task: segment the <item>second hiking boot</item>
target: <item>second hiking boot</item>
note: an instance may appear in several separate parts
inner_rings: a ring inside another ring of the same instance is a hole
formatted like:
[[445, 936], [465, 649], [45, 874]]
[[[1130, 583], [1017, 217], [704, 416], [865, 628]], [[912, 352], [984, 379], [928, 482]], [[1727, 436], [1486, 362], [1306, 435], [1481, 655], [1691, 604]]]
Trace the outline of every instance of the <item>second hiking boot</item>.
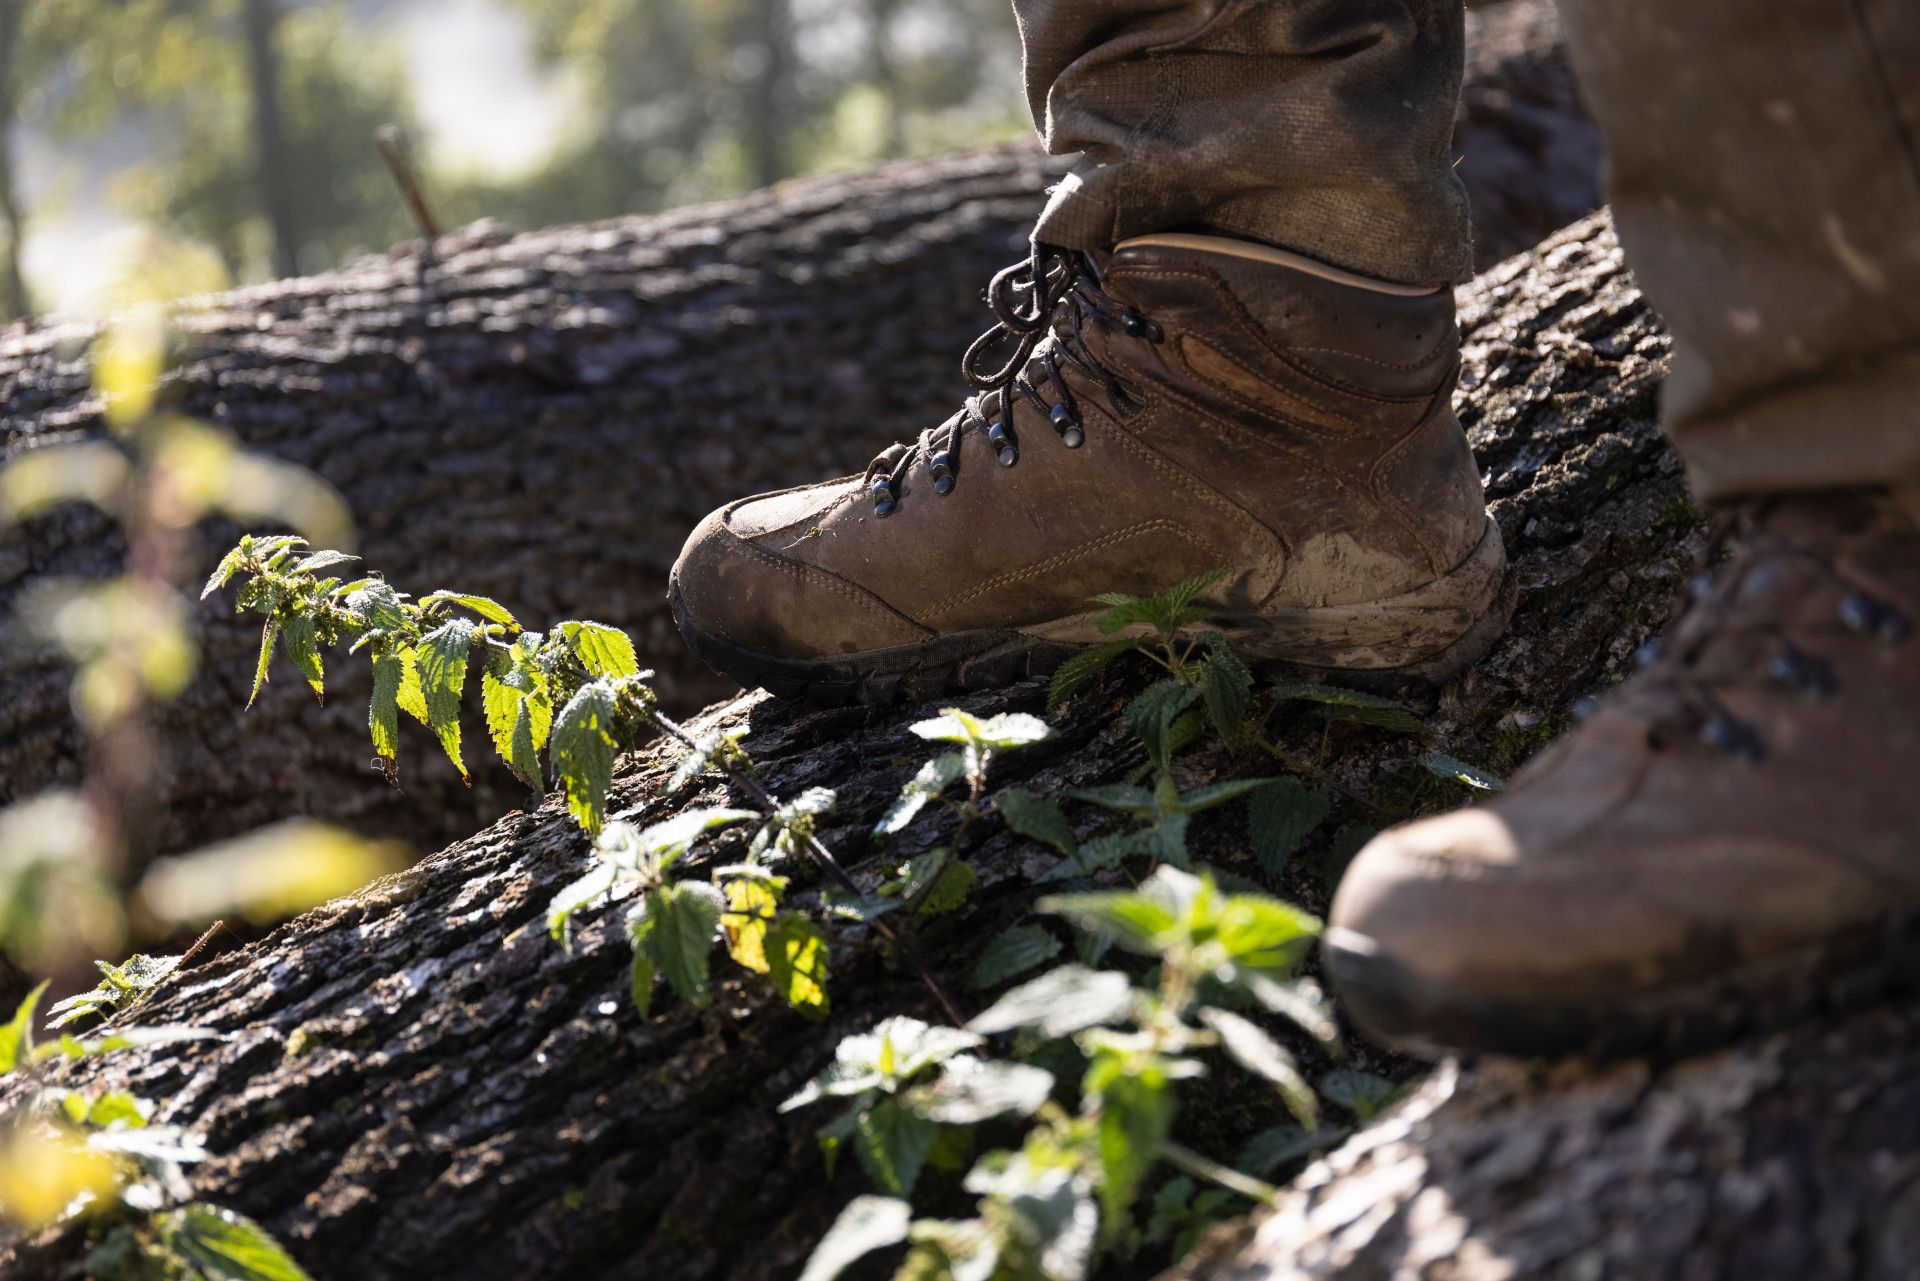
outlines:
[[745, 499], [714, 512], [693, 532], [670, 577], [671, 608], [691, 649], [744, 686], [826, 702], [873, 701], [997, 685], [1046, 672], [1077, 650], [1101, 641], [1095, 592], [1156, 593], [1201, 574], [1222, 574], [1199, 599], [1247, 659], [1392, 683], [1444, 679], [1475, 659], [1503, 629], [1512, 599], [1503, 550], [1451, 402], [1458, 348], [1451, 292], [1380, 283], [1249, 241], [1166, 233], [1127, 241], [1100, 259], [1047, 247], [995, 278], [988, 298], [999, 323], [969, 350], [963, 368], [978, 391], [953, 418], [878, 456], [862, 475]]

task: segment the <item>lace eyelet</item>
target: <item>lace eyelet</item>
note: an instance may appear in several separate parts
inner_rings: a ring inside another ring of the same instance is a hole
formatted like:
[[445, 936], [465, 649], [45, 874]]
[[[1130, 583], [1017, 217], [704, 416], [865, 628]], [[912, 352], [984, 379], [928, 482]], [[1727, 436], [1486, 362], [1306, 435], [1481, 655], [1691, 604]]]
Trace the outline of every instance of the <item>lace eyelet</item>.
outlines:
[[1855, 593], [1845, 598], [1840, 605], [1839, 617], [1843, 625], [1856, 632], [1871, 635], [1887, 643], [1895, 643], [1906, 639], [1911, 629], [1910, 620], [1895, 607], [1863, 593]]
[[1156, 343], [1162, 341], [1164, 334], [1160, 327], [1149, 318], [1135, 311], [1129, 311], [1120, 320], [1121, 327], [1128, 336], [1138, 339], [1144, 339]]
[[870, 488], [870, 496], [875, 516], [881, 518], [888, 516], [895, 509], [896, 501], [890, 482], [883, 478], [875, 481]]
[[988, 441], [996, 451], [998, 460], [1002, 466], [1012, 466], [1018, 457], [1018, 449], [1002, 422], [993, 422], [988, 428]]
[[1084, 443], [1085, 435], [1083, 428], [1078, 423], [1064, 428], [1060, 433], [1060, 439], [1067, 448], [1074, 449], [1078, 448]]
[[936, 494], [945, 495], [954, 488], [954, 479], [951, 468], [951, 459], [947, 450], [932, 454], [928, 461], [928, 467], [933, 479], [933, 489]]
[[1700, 741], [1730, 758], [1748, 764], [1754, 764], [1765, 758], [1766, 749], [1758, 734], [1749, 726], [1729, 715], [1722, 713], [1711, 717], [1702, 726], [1699, 732]]
[[1769, 674], [1778, 683], [1812, 701], [1818, 701], [1830, 697], [1838, 691], [1838, 682], [1830, 665], [1823, 660], [1788, 646], [1776, 656], [1769, 666]]

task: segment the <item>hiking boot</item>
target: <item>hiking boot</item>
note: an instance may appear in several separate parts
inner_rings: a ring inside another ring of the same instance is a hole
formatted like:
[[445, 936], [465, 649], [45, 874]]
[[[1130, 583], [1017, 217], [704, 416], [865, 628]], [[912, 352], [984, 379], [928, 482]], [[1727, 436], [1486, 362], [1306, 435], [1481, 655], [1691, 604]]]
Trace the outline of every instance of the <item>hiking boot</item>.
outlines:
[[669, 579], [672, 611], [693, 653], [742, 685], [825, 702], [872, 701], [999, 685], [1049, 671], [1076, 650], [1098, 643], [1096, 592], [1157, 593], [1200, 574], [1222, 572], [1198, 600], [1247, 659], [1369, 674], [1379, 682], [1443, 679], [1473, 661], [1503, 629], [1512, 601], [1500, 536], [1485, 514], [1478, 473], [1450, 404], [1458, 353], [1451, 292], [1387, 285], [1252, 242], [1188, 234], [1138, 237], [1097, 258], [1045, 246], [994, 279], [988, 297], [998, 323], [970, 348], [962, 365], [976, 392], [951, 419], [881, 453], [862, 475], [745, 499], [711, 514], [692, 534]]
[[1733, 556], [1716, 575], [1695, 580], [1696, 600], [1661, 643], [1642, 649], [1644, 667], [1488, 804], [1393, 829], [1366, 846], [1346, 873], [1332, 909], [1324, 960], [1349, 1014], [1375, 1038], [1412, 1050], [1523, 1054], [1692, 1052], [1823, 1009], [1845, 1007], [1920, 976], [1914, 920], [1920, 897], [1920, 655], [1920, 528], [1888, 499], [1835, 493], [1749, 505], [1736, 520]]

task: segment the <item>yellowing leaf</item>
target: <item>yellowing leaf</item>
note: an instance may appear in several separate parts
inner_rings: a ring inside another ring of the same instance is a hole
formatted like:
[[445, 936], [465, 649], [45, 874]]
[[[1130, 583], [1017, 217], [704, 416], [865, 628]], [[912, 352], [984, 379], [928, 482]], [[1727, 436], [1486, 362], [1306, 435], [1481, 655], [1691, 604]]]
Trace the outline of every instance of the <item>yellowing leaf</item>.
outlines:
[[293, 819], [185, 855], [157, 861], [141, 879], [137, 891], [142, 904], [157, 918], [171, 927], [191, 926], [223, 916], [242, 916], [259, 924], [271, 923], [361, 888], [376, 877], [401, 869], [410, 861], [403, 846], [366, 840], [342, 829], [305, 819]]
[[727, 914], [722, 921], [731, 957], [743, 967], [757, 973], [768, 973], [769, 965], [766, 947], [768, 933], [778, 910], [779, 897], [775, 886], [766, 879], [742, 876], [729, 881], [726, 886]]
[[782, 913], [766, 935], [763, 943], [768, 977], [789, 1005], [812, 1019], [824, 1018], [829, 1009], [827, 990], [829, 951], [825, 938], [811, 920], [797, 913]]
[[88, 1149], [84, 1136], [65, 1127], [18, 1122], [0, 1136], [0, 1217], [32, 1231], [50, 1226], [86, 1205], [82, 1198], [105, 1201], [115, 1198], [125, 1175], [120, 1164], [107, 1155]]

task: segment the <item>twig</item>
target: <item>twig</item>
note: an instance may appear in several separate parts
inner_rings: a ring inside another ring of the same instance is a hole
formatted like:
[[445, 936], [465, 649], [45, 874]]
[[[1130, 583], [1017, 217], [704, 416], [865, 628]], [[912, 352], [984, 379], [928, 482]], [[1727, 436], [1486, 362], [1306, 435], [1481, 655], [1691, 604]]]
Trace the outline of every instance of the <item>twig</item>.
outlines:
[[[873, 917], [866, 922], [894, 948], [938, 1002], [949, 1019], [956, 1027], [964, 1026], [967, 1020], [937, 978], [902, 937], [881, 918]], [[817, 836], [809, 832], [805, 847], [809, 855], [839, 887], [858, 899], [866, 897], [861, 889]], [[722, 765], [728, 777], [771, 814], [782, 808], [777, 798], [756, 779], [728, 765]], [[658, 710], [648, 712], [651, 720], [667, 734], [689, 748], [698, 750], [698, 742], [687, 730]]]
[[427, 254], [431, 256], [433, 244], [441, 233], [427, 203], [405, 134], [396, 124], [380, 126], [375, 135], [376, 145], [387, 165], [415, 221], [427, 243]]
[[1161, 1145], [1161, 1155], [1171, 1164], [1193, 1175], [1211, 1181], [1260, 1203], [1270, 1205], [1277, 1200], [1280, 1190], [1276, 1187], [1217, 1162], [1179, 1144], [1169, 1141]]

